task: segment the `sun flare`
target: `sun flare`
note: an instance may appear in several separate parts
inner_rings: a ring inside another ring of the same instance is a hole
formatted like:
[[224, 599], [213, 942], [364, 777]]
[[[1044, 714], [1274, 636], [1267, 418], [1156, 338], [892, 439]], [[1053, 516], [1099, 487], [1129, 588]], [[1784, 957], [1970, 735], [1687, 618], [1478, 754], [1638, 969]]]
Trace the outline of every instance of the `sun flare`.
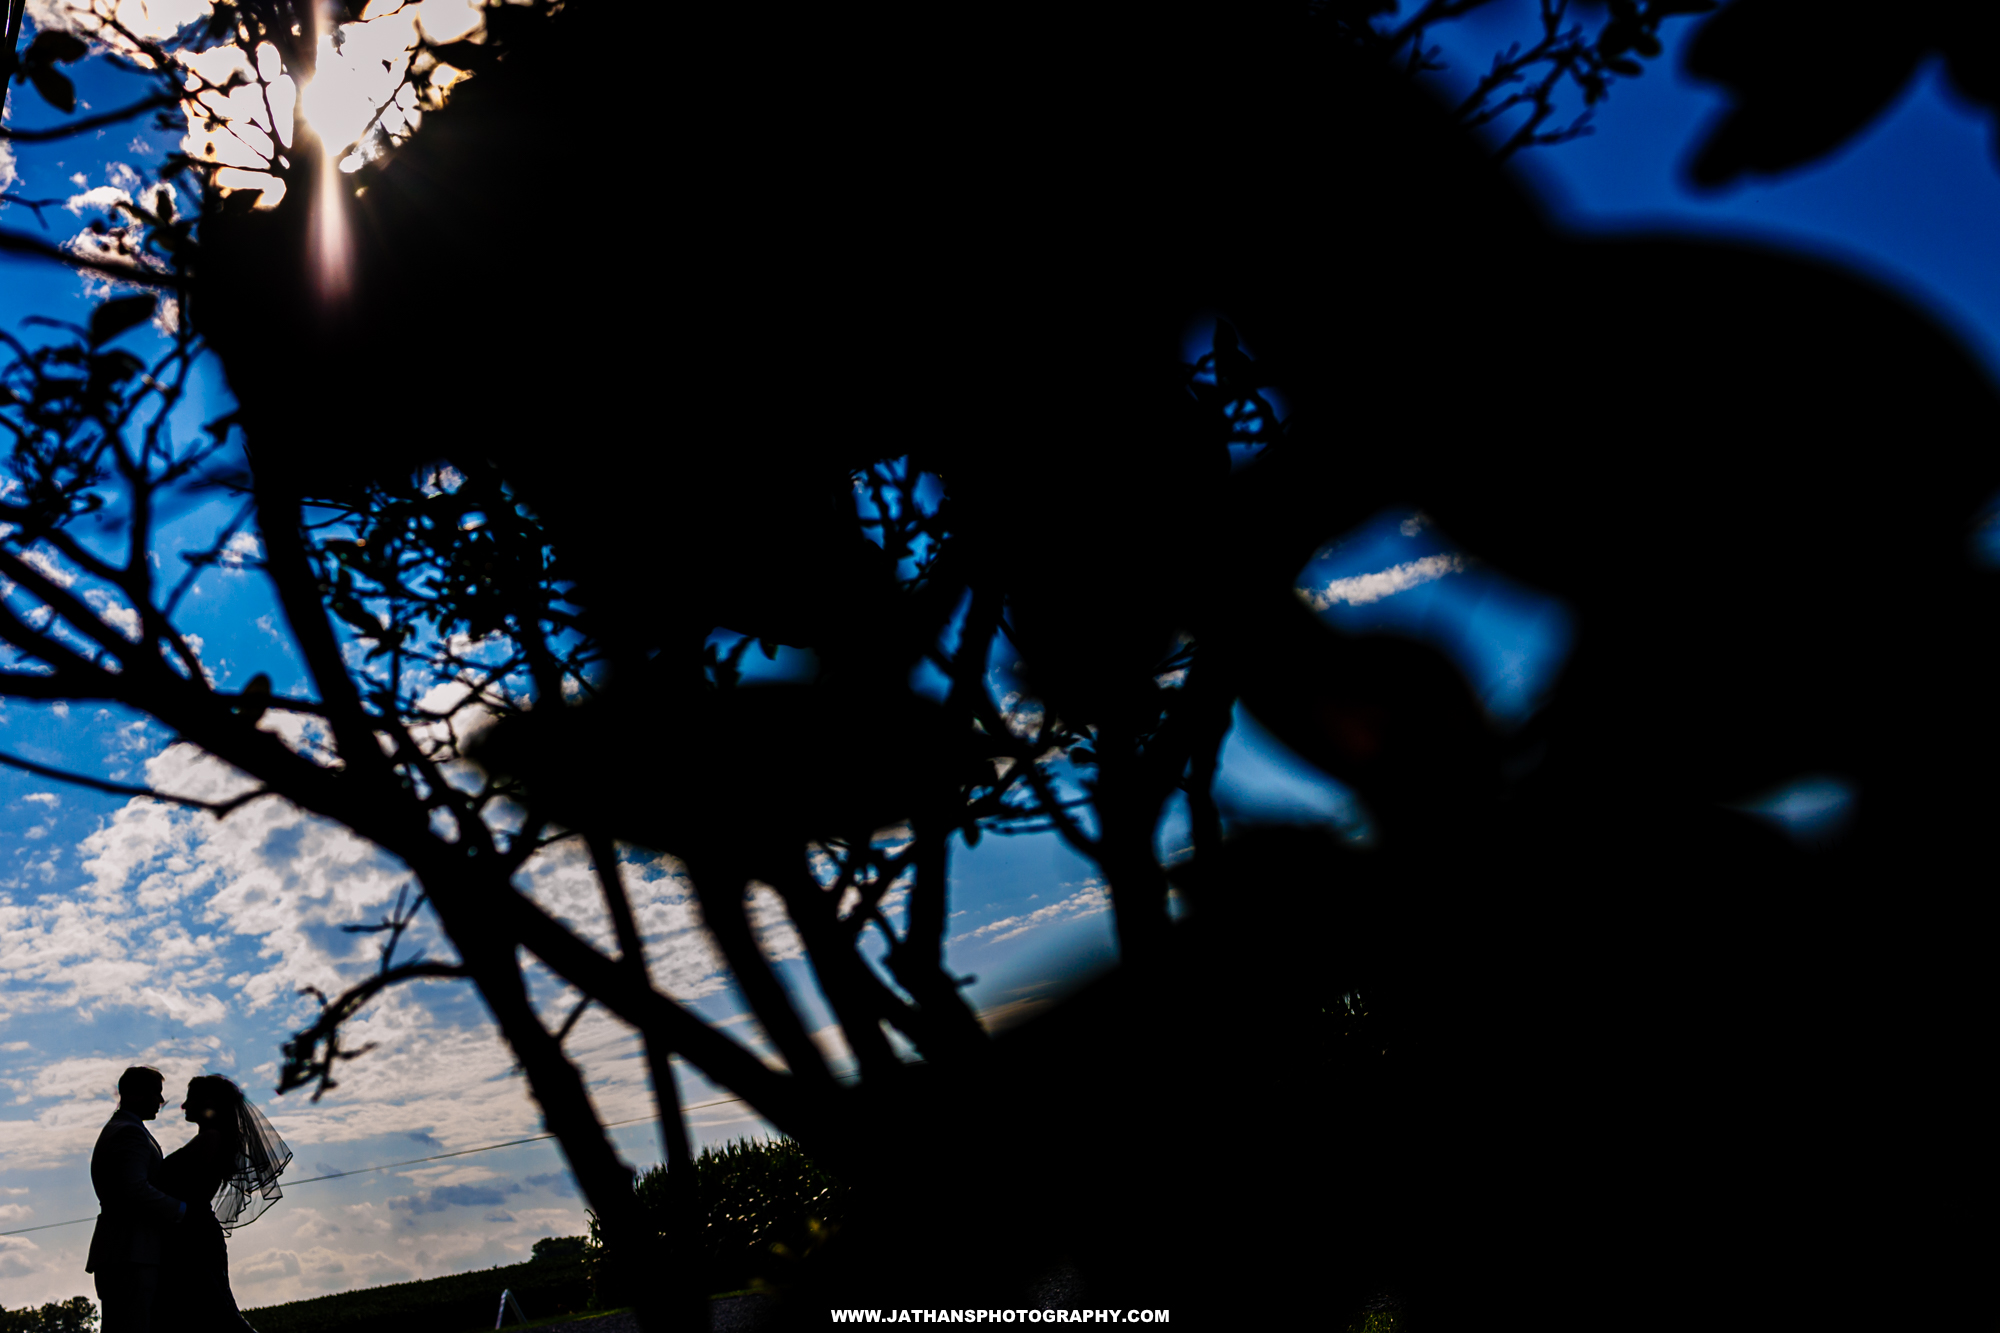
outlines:
[[[302, 88], [285, 70], [277, 48], [265, 42], [253, 58], [235, 44], [173, 56], [185, 73], [187, 130], [180, 149], [196, 161], [217, 164], [217, 184], [226, 191], [259, 190], [258, 208], [276, 207], [286, 188], [268, 169], [292, 144], [295, 118], [308, 122], [341, 172], [352, 172], [415, 129], [428, 102], [431, 107], [464, 73], [440, 64], [429, 77], [429, 98], [421, 98], [409, 78], [412, 62], [424, 46], [457, 40], [476, 32], [482, 21], [480, 0], [372, 0], [359, 19], [318, 35], [313, 78]], [[31, 6], [38, 26], [65, 28], [106, 46], [144, 68], [155, 64], [139, 44], [165, 42], [214, 12], [207, 0], [41, 0]]]

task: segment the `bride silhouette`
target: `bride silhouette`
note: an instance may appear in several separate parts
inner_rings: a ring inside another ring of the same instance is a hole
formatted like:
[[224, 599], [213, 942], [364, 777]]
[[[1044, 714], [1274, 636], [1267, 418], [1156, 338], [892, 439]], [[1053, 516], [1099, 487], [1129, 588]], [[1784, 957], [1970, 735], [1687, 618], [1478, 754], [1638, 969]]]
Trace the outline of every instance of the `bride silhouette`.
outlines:
[[257, 1218], [282, 1195], [276, 1181], [293, 1156], [271, 1125], [230, 1079], [206, 1074], [191, 1080], [183, 1106], [187, 1120], [198, 1127], [197, 1137], [156, 1164], [150, 1179], [156, 1188], [188, 1204], [186, 1218], [170, 1234], [155, 1310], [154, 1328], [162, 1333], [194, 1329], [207, 1333], [254, 1333], [237, 1308], [229, 1282], [226, 1233]]

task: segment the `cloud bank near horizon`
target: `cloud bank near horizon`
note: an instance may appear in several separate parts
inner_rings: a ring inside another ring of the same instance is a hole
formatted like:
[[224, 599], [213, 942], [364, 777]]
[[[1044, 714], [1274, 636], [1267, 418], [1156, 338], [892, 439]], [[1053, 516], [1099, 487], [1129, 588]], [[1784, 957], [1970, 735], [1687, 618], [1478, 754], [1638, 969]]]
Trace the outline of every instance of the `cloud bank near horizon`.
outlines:
[[[349, 1026], [348, 1045], [376, 1048], [338, 1071], [339, 1088], [315, 1105], [303, 1091], [275, 1100], [278, 1044], [317, 1014], [301, 985], [333, 992], [374, 969], [376, 936], [343, 933], [341, 926], [380, 918], [411, 878], [400, 865], [359, 837], [273, 797], [254, 801], [223, 819], [164, 802], [133, 798], [77, 831], [74, 792], [25, 792], [0, 814], [0, 846], [13, 842], [0, 874], [0, 1204], [0, 1231], [95, 1215], [87, 1162], [123, 1067], [149, 1063], [167, 1075], [171, 1103], [153, 1129], [167, 1152], [188, 1136], [175, 1108], [187, 1078], [209, 1071], [237, 1079], [298, 1153], [295, 1179], [540, 1135], [541, 1115], [471, 986], [429, 981], [390, 990]], [[233, 1279], [245, 1307], [521, 1260], [537, 1238], [583, 1232], [583, 1212], [552, 1144], [306, 1186], [232, 1244]], [[629, 847], [620, 858], [657, 983], [759, 1055], [776, 1060], [756, 1023], [745, 1014], [678, 862]], [[639, 1041], [621, 1023], [591, 1008], [566, 1041], [605, 1123], [645, 1120], [655, 1109]], [[0, 1238], [0, 1269], [11, 1305], [87, 1294], [88, 1224]], [[517, 881], [544, 907], [601, 948], [613, 943], [586, 850], [568, 841], [540, 853]], [[1018, 892], [978, 891], [985, 908], [956, 918], [969, 945], [1013, 949], [1025, 934], [1102, 913], [1102, 890], [1086, 887], [1047, 907]], [[154, 789], [214, 800], [243, 790], [243, 775], [179, 742], [131, 759]], [[760, 888], [750, 906], [766, 955], [811, 988], [798, 937], [776, 894]], [[689, 1113], [698, 1144], [771, 1131], [746, 1106], [727, 1101]], [[576, 997], [537, 965], [528, 974], [535, 1003], [555, 1026]], [[423, 918], [404, 946], [449, 961], [450, 944]], [[656, 1129], [639, 1124], [624, 1141], [640, 1166], [657, 1157]], [[719, 1101], [729, 1095], [685, 1070], [684, 1102]], [[850, 1058], [837, 1029], [821, 1026], [814, 1036], [835, 1062]], [[547, 1158], [517, 1183], [509, 1159], [538, 1151]]]

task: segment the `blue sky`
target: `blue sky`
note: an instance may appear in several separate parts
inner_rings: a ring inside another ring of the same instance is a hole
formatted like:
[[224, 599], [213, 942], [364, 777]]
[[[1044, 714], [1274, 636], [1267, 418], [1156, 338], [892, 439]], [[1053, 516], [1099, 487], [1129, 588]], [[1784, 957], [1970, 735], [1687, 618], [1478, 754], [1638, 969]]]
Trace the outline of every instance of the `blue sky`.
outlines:
[[[370, 940], [337, 929], [382, 913], [405, 878], [369, 846], [272, 801], [246, 807], [226, 821], [67, 787], [0, 768], [0, 1232], [93, 1215], [86, 1161], [119, 1068], [153, 1062], [176, 1083], [208, 1070], [241, 1080], [298, 1151], [295, 1181], [538, 1134], [540, 1120], [472, 991], [449, 982], [407, 987], [371, 1009], [354, 1036], [381, 1041], [321, 1103], [271, 1096], [279, 1042], [311, 1015], [295, 987], [353, 980], [370, 966]], [[1962, 331], [1989, 366], [2000, 357], [2000, 189], [1990, 127], [1951, 100], [1932, 70], [1882, 122], [1836, 158], [1787, 178], [1699, 196], [1680, 185], [1680, 168], [1720, 100], [1678, 74], [1671, 40], [1667, 57], [1616, 88], [1591, 139], [1526, 155], [1520, 167], [1565, 225], [1581, 230], [1665, 229], [1748, 236], [1829, 256], [1893, 283]], [[518, 1260], [539, 1236], [582, 1232], [584, 1215], [552, 1143], [539, 1143], [299, 1186], [231, 1245], [237, 1293], [245, 1306]], [[1501, 727], [1519, 724], [1549, 687], [1573, 629], [1562, 607], [1444, 545], [1415, 515], [1386, 513], [1354, 533], [1337, 534], [1299, 576], [1301, 589], [1343, 631], [1385, 628], [1432, 639], [1462, 666]], [[990, 1024], [1021, 1018], [1115, 955], [1110, 919], [1094, 869], [1050, 834], [954, 847], [948, 963]], [[142, 719], [85, 704], [64, 707], [0, 704], [0, 751], [187, 794], [227, 791], [236, 779]], [[227, 565], [202, 572], [181, 614], [220, 683], [268, 672], [280, 694], [304, 684], [258, 573]], [[669, 862], [632, 848], [628, 865], [661, 984], [752, 1044], [757, 1040]], [[1241, 715], [1226, 744], [1219, 804], [1231, 817], [1312, 819], [1365, 843], [1368, 812], [1347, 793], [1299, 765]], [[125, 187], [175, 136], [121, 128], [56, 148], [18, 150], [6, 190], [39, 200]], [[85, 1293], [88, 1224], [0, 1238], [0, 1304], [11, 1307]], [[639, 1120], [651, 1110], [633, 1036], [592, 1013], [570, 1041], [606, 1121]], [[0, 327], [23, 337], [28, 314], [83, 318], [89, 285], [53, 266], [0, 258]], [[1527, 32], [1533, 5], [1508, 2], [1438, 34], [1455, 66], [1441, 81], [1469, 80], [1496, 48]], [[587, 933], [602, 932], [580, 855], [556, 853], [536, 866], [525, 887]], [[689, 1073], [683, 1091], [698, 1141], [762, 1132], [753, 1115]], [[225, 498], [196, 496], [161, 535], [162, 567], [213, 539], [234, 512]], [[766, 945], [800, 995], [812, 990], [781, 911], [760, 908]], [[658, 1161], [654, 1127], [636, 1122], [613, 1131], [629, 1162]], [[111, 106], [129, 95], [85, 66], [78, 75], [84, 101]], [[997, 652], [988, 679], [996, 701], [1032, 710]], [[1184, 852], [1186, 809], [1175, 807], [1160, 830], [1163, 859]], [[211, 377], [186, 426], [226, 410], [227, 392]], [[92, 210], [46, 209], [52, 238], [78, 233]], [[1785, 808], [1804, 822], [1826, 809], [1825, 793], [1808, 787]], [[45, 114], [17, 87], [8, 123], [39, 123]], [[25, 208], [2, 206], [0, 227], [36, 230]], [[157, 1129], [169, 1150], [185, 1136], [170, 1110]], [[540, 975], [537, 1000], [558, 1006], [561, 988]], [[449, 947], [420, 931], [416, 944], [446, 955]]]

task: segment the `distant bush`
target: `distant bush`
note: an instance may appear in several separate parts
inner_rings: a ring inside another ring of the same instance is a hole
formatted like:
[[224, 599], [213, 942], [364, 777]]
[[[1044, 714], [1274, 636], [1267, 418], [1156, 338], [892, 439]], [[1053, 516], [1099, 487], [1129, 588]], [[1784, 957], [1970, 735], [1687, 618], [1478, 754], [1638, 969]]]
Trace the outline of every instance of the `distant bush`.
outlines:
[[65, 1302], [45, 1304], [38, 1308], [25, 1308], [15, 1311], [0, 1309], [0, 1333], [93, 1333], [97, 1322], [97, 1309], [85, 1296], [76, 1296]]
[[574, 1242], [572, 1251], [543, 1251], [550, 1241], [538, 1242], [534, 1261], [419, 1281], [364, 1289], [244, 1311], [259, 1333], [336, 1333], [364, 1329], [372, 1333], [461, 1333], [493, 1327], [502, 1290], [511, 1290], [530, 1319], [583, 1312], [589, 1304], [590, 1287], [581, 1238], [552, 1238]]
[[[702, 1291], [712, 1293], [787, 1284], [799, 1264], [847, 1221], [850, 1198], [849, 1189], [808, 1158], [796, 1142], [779, 1138], [770, 1140], [741, 1140], [703, 1149], [694, 1162], [697, 1200], [702, 1229], [697, 1278]], [[660, 1165], [640, 1175], [634, 1185], [643, 1207], [661, 1234], [667, 1233], [667, 1169]], [[593, 1261], [601, 1260], [601, 1249], [593, 1246]], [[592, 1217], [593, 1242], [598, 1234]]]
[[531, 1249], [531, 1262], [549, 1262], [565, 1260], [581, 1260], [587, 1250], [588, 1238], [584, 1236], [552, 1237], [536, 1241]]

